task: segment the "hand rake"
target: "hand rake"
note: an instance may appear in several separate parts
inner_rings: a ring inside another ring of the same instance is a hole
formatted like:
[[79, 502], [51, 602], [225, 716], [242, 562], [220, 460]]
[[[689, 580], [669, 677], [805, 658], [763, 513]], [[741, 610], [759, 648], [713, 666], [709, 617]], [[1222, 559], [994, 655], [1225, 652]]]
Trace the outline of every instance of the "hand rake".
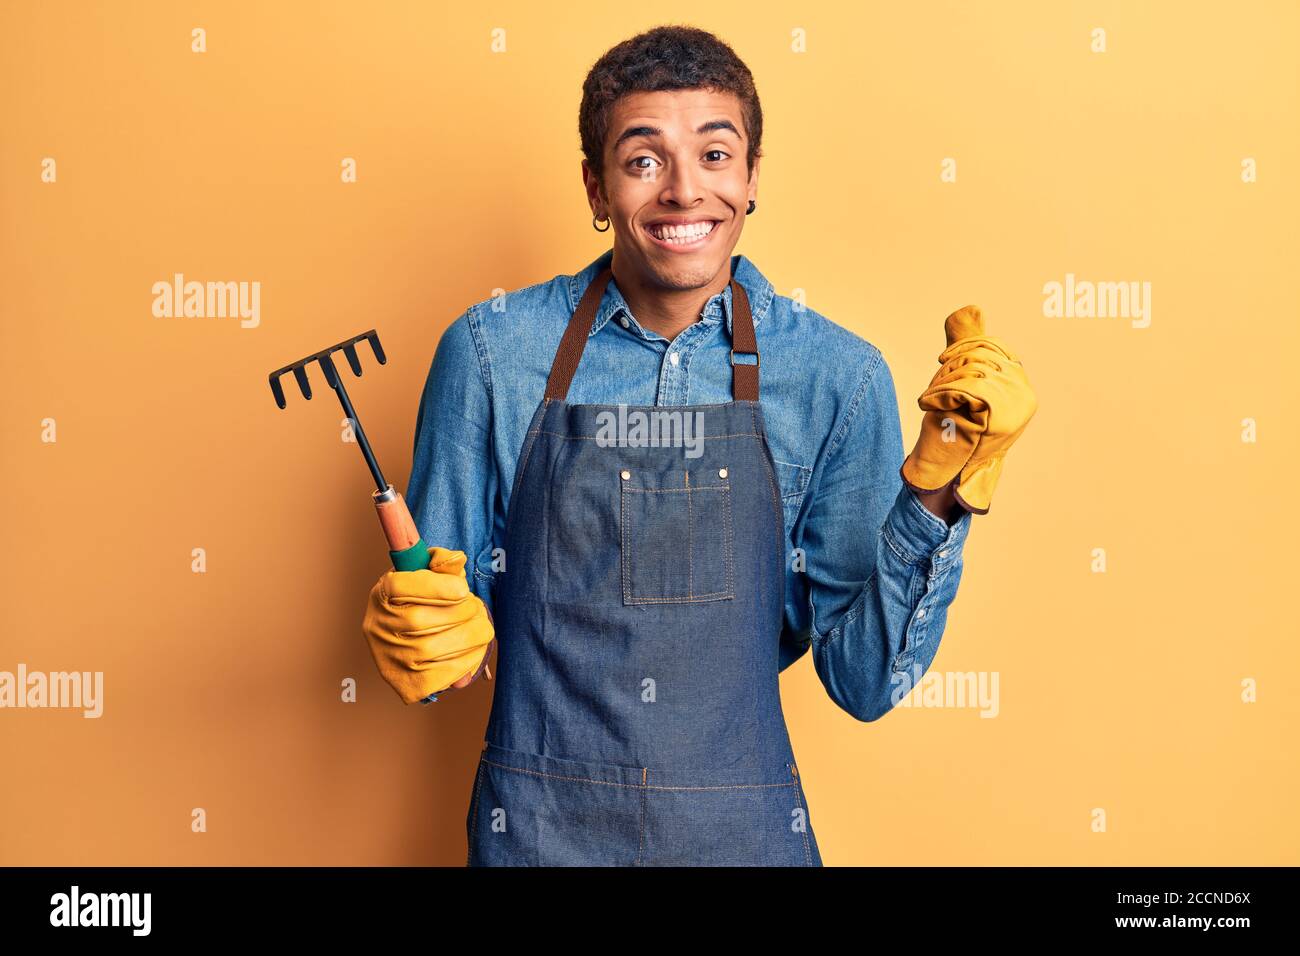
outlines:
[[[356, 347], [363, 339], [368, 341], [379, 364], [386, 364], [386, 357], [375, 330], [371, 329], [270, 373], [269, 382], [277, 404], [283, 410], [287, 405], [280, 379], [285, 373], [292, 372], [304, 397], [309, 401], [313, 396], [306, 368], [313, 362], [319, 363], [328, 385], [335, 391], [378, 489], [372, 495], [380, 522], [389, 546], [393, 566], [396, 571], [414, 571], [428, 569], [430, 561], [429, 550], [418, 531], [403, 497], [385, 479], [331, 356], [341, 349], [355, 377], [361, 377], [362, 369]], [[465, 687], [484, 672], [490, 681], [492, 675], [487, 663], [491, 653], [491, 644], [477, 672], [459, 678], [450, 688], [459, 689]], [[424, 698], [421, 702], [426, 704], [437, 700], [440, 691]]]
[[337, 395], [377, 487], [373, 497], [379, 519], [389, 546], [394, 569], [400, 571], [428, 569], [430, 560], [428, 548], [420, 536], [403, 497], [385, 479], [331, 356], [341, 349], [355, 377], [363, 374], [356, 346], [363, 340], [367, 340], [380, 365], [386, 364], [386, 357], [375, 329], [370, 330], [317, 352], [270, 373], [269, 382], [277, 404], [283, 410], [286, 406], [286, 399], [280, 380], [282, 375], [292, 372], [303, 395], [309, 401], [313, 396], [306, 368], [315, 361], [324, 372], [327, 383]]

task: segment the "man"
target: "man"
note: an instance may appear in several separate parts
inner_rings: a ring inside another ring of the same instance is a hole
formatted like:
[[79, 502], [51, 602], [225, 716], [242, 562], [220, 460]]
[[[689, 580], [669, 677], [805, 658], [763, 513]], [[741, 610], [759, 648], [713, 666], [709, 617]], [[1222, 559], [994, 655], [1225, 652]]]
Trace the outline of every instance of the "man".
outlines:
[[750, 72], [727, 45], [702, 30], [662, 26], [615, 46], [591, 68], [581, 104], [582, 172], [595, 229], [613, 232], [613, 247], [581, 270], [471, 307], [450, 326], [438, 345], [420, 407], [409, 501], [431, 552], [430, 571], [386, 572], [373, 589], [363, 625], [380, 670], [408, 704], [477, 679], [499, 639], [496, 690], [467, 820], [471, 864], [820, 865], [821, 859], [781, 708], [778, 673], [808, 651], [832, 700], [864, 722], [882, 717], [932, 664], [960, 578], [971, 513], [986, 513], [1003, 457], [1035, 410], [1020, 364], [1001, 342], [984, 335], [973, 306], [949, 316], [941, 369], [920, 402], [928, 414], [915, 447], [904, 463], [895, 384], [878, 348], [778, 293], [750, 260], [732, 253], [756, 204], [763, 116]]

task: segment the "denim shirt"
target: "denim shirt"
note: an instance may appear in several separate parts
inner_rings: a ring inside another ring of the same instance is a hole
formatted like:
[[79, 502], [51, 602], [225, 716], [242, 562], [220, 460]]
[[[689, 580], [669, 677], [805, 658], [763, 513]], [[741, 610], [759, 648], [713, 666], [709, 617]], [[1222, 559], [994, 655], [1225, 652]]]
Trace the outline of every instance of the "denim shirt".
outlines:
[[[871, 343], [779, 293], [747, 257], [732, 255], [732, 275], [748, 293], [761, 361], [760, 399], [781, 492], [787, 540], [784, 623], [779, 649], [782, 670], [811, 649], [816, 672], [833, 701], [861, 721], [875, 720], [892, 708], [931, 666], [961, 577], [963, 547], [973, 515], [965, 513], [951, 526], [924, 507], [898, 474], [905, 455], [894, 383], [883, 354]], [[574, 275], [564, 275], [472, 305], [449, 326], [437, 346], [418, 410], [412, 471], [407, 496], [417, 526], [427, 543], [465, 552], [470, 586], [491, 611], [495, 559], [511, 560], [500, 553], [517, 461], [532, 414], [541, 401], [559, 341], [588, 283], [611, 259], [611, 249]], [[731, 286], [709, 299], [699, 319], [670, 340], [640, 325], [612, 280], [604, 293], [567, 400], [572, 403], [677, 406], [731, 402]]]

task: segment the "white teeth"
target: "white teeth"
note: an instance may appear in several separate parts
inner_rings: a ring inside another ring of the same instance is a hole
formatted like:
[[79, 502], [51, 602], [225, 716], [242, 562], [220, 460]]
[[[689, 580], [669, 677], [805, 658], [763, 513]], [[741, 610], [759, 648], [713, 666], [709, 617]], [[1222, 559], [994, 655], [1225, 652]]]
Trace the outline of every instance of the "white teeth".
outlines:
[[659, 240], [673, 244], [684, 244], [696, 241], [710, 233], [716, 224], [712, 221], [707, 221], [682, 225], [662, 224], [648, 227], [648, 231]]

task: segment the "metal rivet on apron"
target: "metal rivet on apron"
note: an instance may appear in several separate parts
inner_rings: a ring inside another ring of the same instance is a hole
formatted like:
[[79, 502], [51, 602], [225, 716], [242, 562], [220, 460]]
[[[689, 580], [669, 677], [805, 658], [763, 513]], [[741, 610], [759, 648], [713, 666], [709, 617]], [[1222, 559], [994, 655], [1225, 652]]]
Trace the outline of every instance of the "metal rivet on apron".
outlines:
[[623, 480], [627, 480], [630, 479], [630, 471], [625, 469], [620, 472], [620, 475]]
[[792, 776], [798, 777], [797, 766], [792, 764], [791, 767]]
[[719, 477], [724, 479], [728, 477], [728, 469], [723, 468], [719, 470]]

